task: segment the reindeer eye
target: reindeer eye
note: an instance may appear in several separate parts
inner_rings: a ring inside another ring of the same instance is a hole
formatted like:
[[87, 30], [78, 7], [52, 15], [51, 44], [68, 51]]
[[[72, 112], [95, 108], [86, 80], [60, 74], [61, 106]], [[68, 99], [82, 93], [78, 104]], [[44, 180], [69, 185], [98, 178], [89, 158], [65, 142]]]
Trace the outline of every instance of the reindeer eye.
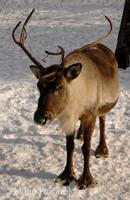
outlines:
[[57, 85], [55, 89], [57, 91], [62, 91], [64, 88], [64, 86], [62, 85]]

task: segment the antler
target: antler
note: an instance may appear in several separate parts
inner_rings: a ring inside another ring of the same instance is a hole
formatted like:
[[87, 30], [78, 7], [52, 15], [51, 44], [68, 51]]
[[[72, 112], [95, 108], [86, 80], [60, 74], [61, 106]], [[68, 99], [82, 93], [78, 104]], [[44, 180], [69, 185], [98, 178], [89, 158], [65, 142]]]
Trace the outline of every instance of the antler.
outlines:
[[61, 55], [61, 61], [62, 59], [61, 64], [62, 68], [64, 65], [64, 57], [65, 53], [64, 49], [60, 46], [57, 46], [61, 49], [60, 50], [59, 52], [53, 52], [45, 51], [46, 54], [51, 55]]
[[16, 39], [15, 34], [16, 31], [22, 22], [21, 20], [14, 28], [12, 32], [12, 37], [15, 43], [23, 49], [23, 50], [28, 56], [37, 67], [39, 67], [39, 69], [44, 70], [45, 70], [45, 69], [40, 62], [37, 61], [27, 49], [24, 45], [24, 43], [27, 37], [26, 26], [32, 15], [35, 10], [36, 9], [33, 9], [26, 19], [24, 23], [23, 24], [20, 35], [19, 40]]
[[86, 48], [88, 48], [94, 46], [99, 43], [107, 37], [112, 33], [112, 23], [110, 19], [106, 16], [105, 17], [109, 23], [110, 27], [109, 31], [107, 31], [109, 32], [99, 38], [95, 41], [86, 45], [85, 45], [78, 50], [81, 51], [85, 49]]

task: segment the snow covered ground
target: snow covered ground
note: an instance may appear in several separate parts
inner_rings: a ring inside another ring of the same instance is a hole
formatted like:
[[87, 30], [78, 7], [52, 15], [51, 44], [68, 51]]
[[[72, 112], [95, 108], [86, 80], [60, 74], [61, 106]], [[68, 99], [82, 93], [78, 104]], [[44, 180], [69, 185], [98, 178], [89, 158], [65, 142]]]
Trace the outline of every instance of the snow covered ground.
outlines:
[[[25, 18], [32, 8], [37, 8], [29, 24], [28, 31], [28, 36], [26, 44], [32, 53], [40, 60], [45, 56], [44, 49], [55, 50], [57, 45], [63, 46], [67, 53], [73, 49], [95, 40], [102, 35], [108, 30], [108, 24], [103, 16], [106, 15], [110, 17], [113, 23], [113, 33], [104, 43], [114, 51], [115, 50], [118, 31], [122, 13], [124, 0], [120, 1], [114, 0], [78, 0], [72, 1], [66, 0], [36, 0], [0, 0], [0, 111], [0, 200], [65, 200], [126, 200], [130, 200], [130, 68], [124, 71], [120, 69], [119, 73], [121, 84], [121, 92], [119, 100], [115, 108], [108, 114], [107, 119], [106, 131], [107, 135], [107, 142], [110, 154], [109, 158], [105, 159], [96, 159], [93, 153], [98, 143], [99, 135], [98, 124], [97, 122], [92, 142], [91, 170], [99, 184], [94, 188], [80, 191], [74, 182], [69, 187], [64, 187], [54, 181], [57, 175], [62, 171], [65, 164], [65, 139], [64, 134], [59, 131], [57, 125], [57, 120], [44, 127], [40, 127], [34, 124], [33, 119], [33, 113], [37, 107], [38, 92], [36, 88], [36, 81], [29, 69], [30, 61], [18, 46], [13, 43], [11, 36], [11, 32], [15, 24], [20, 20]], [[76, 145], [74, 158], [77, 177], [81, 174], [83, 163], [81, 152], [81, 141], [75, 141]], [[51, 56], [47, 61], [52, 64], [54, 61]]]

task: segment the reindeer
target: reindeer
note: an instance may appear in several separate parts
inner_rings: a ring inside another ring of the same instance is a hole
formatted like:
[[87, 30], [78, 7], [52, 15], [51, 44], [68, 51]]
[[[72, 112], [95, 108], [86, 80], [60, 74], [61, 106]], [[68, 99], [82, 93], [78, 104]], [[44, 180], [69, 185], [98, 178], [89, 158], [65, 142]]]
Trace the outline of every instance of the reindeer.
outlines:
[[80, 125], [77, 138], [83, 138], [83, 144], [82, 149], [84, 160], [83, 172], [81, 176], [77, 181], [80, 189], [94, 186], [96, 182], [91, 174], [89, 165], [90, 161], [90, 157], [91, 139], [95, 124], [96, 118], [99, 118], [100, 128], [100, 139], [99, 144], [95, 152], [96, 157], [108, 157], [108, 150], [105, 139], [105, 115], [114, 107], [117, 102], [119, 94], [118, 65], [115, 56], [112, 51], [102, 44], [100, 42], [110, 34], [112, 30], [112, 24], [109, 18], [106, 17], [110, 25], [110, 29], [108, 33], [97, 40], [78, 49], [76, 49], [65, 56], [65, 50], [59, 45], [60, 52], [52, 52], [44, 51], [49, 55], [61, 55], [61, 63], [52, 65], [46, 68], [41, 63], [37, 61], [27, 49], [24, 44], [25, 40], [27, 37], [26, 26], [34, 11], [34, 8], [26, 19], [21, 29], [20, 40], [16, 40], [15, 33], [21, 23], [21, 21], [16, 25], [12, 33], [12, 36], [15, 43], [21, 47], [34, 64], [29, 67], [38, 80], [37, 86], [40, 93], [37, 109], [34, 114], [34, 120], [37, 124], [44, 125], [47, 121], [51, 121], [57, 117], [61, 128], [66, 135], [66, 143], [67, 159], [65, 168], [62, 173], [58, 177], [58, 179], [63, 181], [63, 185], [69, 185], [71, 181], [76, 180], [73, 164], [74, 141], [75, 133], [75, 127], [78, 120], [80, 120]]

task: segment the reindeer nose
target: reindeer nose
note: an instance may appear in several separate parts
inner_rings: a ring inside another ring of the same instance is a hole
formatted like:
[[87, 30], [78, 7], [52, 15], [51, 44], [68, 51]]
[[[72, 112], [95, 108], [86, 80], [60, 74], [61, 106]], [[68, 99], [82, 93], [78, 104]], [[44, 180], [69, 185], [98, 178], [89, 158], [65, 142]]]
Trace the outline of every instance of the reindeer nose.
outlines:
[[34, 113], [34, 120], [37, 124], [44, 125], [46, 122], [48, 118], [47, 119], [47, 115], [45, 115], [38, 110]]

